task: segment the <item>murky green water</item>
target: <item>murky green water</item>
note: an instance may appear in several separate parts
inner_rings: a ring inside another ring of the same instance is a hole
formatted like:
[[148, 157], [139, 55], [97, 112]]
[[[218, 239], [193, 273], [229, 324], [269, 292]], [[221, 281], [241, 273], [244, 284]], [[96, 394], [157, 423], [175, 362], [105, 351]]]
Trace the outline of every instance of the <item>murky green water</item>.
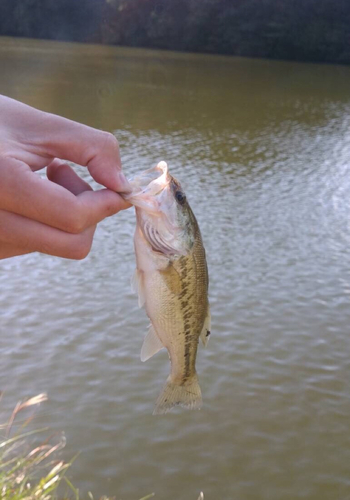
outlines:
[[82, 492], [115, 495], [117, 499], [135, 500], [154, 490], [156, 498], [170, 500], [195, 500], [202, 489], [207, 500], [300, 500], [350, 500], [350, 68], [155, 52], [7, 39], [0, 41], [0, 92], [44, 109], [114, 132], [120, 142], [125, 171], [130, 175], [165, 158], [176, 176], [185, 184], [188, 197], [199, 221], [207, 250], [211, 281], [212, 335], [208, 348], [199, 351], [198, 368], [205, 405], [200, 412], [177, 411], [162, 418], [152, 417], [153, 404], [169, 370], [165, 352], [142, 364], [138, 357], [148, 322], [129, 286], [134, 266], [132, 239], [134, 216], [132, 209], [100, 224], [90, 257], [75, 263], [38, 254], [0, 261], [0, 350], [1, 356], [0, 385], [7, 393], [1, 404], [1, 415], [5, 415], [19, 398], [46, 391], [51, 399], [41, 408], [39, 422], [66, 433], [67, 446], [63, 455], [68, 459], [81, 450], [70, 475]]

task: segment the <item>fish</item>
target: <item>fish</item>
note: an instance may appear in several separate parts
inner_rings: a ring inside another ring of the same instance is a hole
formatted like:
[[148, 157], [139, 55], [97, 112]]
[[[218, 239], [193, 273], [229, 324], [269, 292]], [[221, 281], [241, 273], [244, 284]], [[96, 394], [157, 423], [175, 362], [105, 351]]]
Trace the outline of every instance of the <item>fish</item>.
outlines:
[[134, 289], [138, 292], [139, 307], [144, 307], [151, 323], [141, 349], [141, 360], [146, 361], [163, 348], [167, 349], [171, 365], [170, 374], [162, 391], [157, 400], [153, 414], [165, 414], [178, 404], [187, 409], [199, 409], [202, 404], [202, 397], [195, 365], [199, 340], [206, 346], [210, 335], [211, 321], [208, 294], [209, 279], [205, 252], [199, 227], [180, 183], [170, 174], [166, 161], [161, 161], [155, 166], [130, 179], [131, 192], [123, 195], [125, 199], [135, 206], [136, 216], [136, 226], [134, 238], [136, 269], [133, 280]]

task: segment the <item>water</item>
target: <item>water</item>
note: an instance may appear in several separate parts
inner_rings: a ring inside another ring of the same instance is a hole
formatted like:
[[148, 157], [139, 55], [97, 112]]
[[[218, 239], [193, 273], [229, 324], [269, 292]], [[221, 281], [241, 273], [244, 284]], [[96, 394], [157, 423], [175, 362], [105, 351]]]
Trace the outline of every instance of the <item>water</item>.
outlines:
[[39, 254], [0, 261], [1, 308], [0, 313], [1, 388], [7, 392], [1, 403], [1, 415], [6, 416], [18, 399], [45, 391], [50, 396], [37, 415], [37, 422], [67, 434], [66, 459], [81, 451], [69, 475], [82, 492], [115, 495], [117, 499], [134, 500], [154, 491], [158, 499], [195, 500], [202, 489], [208, 499], [319, 500], [350, 499], [350, 363], [350, 68], [178, 54], [138, 50], [4, 39], [0, 43], [0, 92], [52, 112], [114, 132], [119, 139], [124, 167], [129, 176], [166, 158], [174, 174], [182, 181], [201, 228], [207, 252], [211, 283], [212, 335], [207, 349], [199, 349], [198, 368], [204, 400], [201, 412], [176, 411], [162, 418], [152, 417], [153, 405], [169, 371], [167, 355], [162, 352], [143, 365], [138, 358], [148, 322], [129, 286], [134, 264], [132, 237], [135, 216], [131, 210], [104, 221], [98, 228], [91, 255], [84, 261], [72, 262]]

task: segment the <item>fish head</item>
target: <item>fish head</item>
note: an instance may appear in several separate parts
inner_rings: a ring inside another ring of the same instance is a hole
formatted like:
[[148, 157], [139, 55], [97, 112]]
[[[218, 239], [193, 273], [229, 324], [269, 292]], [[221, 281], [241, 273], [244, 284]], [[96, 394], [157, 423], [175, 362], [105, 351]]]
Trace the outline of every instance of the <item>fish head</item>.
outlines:
[[195, 219], [180, 183], [170, 174], [166, 162], [161, 161], [158, 165], [145, 171], [129, 180], [132, 189], [131, 193], [125, 194], [124, 198], [135, 206], [138, 224], [146, 240], [154, 251], [167, 255], [187, 255], [195, 242]]

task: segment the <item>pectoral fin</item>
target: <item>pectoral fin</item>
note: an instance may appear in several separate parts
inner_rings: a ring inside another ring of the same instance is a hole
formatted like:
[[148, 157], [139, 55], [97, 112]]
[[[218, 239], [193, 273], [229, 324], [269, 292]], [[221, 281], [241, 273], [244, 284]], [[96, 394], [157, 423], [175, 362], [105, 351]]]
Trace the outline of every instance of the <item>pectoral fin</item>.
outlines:
[[151, 325], [145, 338], [142, 346], [141, 353], [141, 361], [144, 362], [146, 361], [164, 347], [164, 346], [159, 338], [152, 325]]
[[211, 324], [211, 317], [210, 313], [209, 304], [208, 307], [207, 316], [206, 316], [200, 337], [204, 346], [205, 347], [208, 343], [211, 331], [210, 332]]
[[132, 289], [134, 292], [138, 294], [138, 304], [140, 308], [144, 306], [145, 300], [145, 296], [144, 279], [143, 272], [137, 269], [136, 269], [133, 276], [131, 281]]
[[163, 270], [159, 271], [163, 278], [167, 287], [173, 294], [177, 295], [181, 293], [182, 289], [181, 279], [179, 274], [177, 270], [176, 270], [171, 262], [170, 262], [168, 266]]

